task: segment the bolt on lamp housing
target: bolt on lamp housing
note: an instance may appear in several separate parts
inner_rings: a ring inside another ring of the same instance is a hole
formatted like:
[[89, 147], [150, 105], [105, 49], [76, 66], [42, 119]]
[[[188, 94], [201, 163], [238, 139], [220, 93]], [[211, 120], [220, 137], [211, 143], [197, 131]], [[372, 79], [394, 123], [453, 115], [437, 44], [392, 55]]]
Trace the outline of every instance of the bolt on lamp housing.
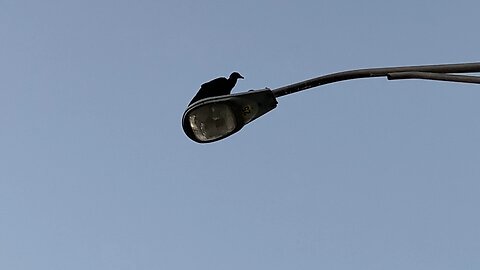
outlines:
[[182, 119], [182, 124], [185, 134], [191, 139], [197, 142], [202, 143], [214, 142], [229, 136], [240, 130], [243, 126], [273, 109], [277, 106], [276, 98], [270, 89], [254, 90], [248, 92], [207, 98], [198, 101], [190, 105], [186, 110]]

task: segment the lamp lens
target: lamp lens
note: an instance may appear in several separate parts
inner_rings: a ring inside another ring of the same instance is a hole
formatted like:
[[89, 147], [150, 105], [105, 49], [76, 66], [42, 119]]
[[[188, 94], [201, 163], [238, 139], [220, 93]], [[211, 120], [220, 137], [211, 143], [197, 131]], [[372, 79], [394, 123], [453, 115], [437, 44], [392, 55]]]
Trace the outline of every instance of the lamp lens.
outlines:
[[189, 122], [195, 137], [201, 141], [211, 141], [228, 135], [234, 131], [237, 125], [236, 122], [236, 118], [231, 108], [224, 104], [216, 104], [214, 103], [201, 106], [191, 111], [188, 115]]

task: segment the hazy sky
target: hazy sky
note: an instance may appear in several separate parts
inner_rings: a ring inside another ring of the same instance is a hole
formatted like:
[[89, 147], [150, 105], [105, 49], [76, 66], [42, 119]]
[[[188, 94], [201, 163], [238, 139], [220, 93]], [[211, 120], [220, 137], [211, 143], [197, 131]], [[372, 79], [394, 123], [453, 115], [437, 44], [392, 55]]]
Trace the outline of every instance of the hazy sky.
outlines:
[[182, 132], [181, 119], [184, 109], [203, 82], [238, 70], [246, 79], [238, 82], [234, 92], [277, 87], [329, 73], [358, 68], [480, 61], [479, 1], [258, 1], [125, 1], [121, 0], [43, 1], [0, 0], [0, 269], [16, 270], [201, 269], [480, 269], [480, 89], [478, 85], [411, 80], [364, 79], [333, 84], [279, 98], [279, 107], [227, 139], [203, 146], [188, 139]]

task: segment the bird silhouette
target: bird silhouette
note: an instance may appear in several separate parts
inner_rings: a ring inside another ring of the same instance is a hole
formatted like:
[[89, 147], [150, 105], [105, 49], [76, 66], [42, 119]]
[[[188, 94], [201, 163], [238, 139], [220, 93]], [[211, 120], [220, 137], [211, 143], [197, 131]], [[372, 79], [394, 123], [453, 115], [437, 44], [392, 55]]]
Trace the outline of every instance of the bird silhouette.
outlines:
[[211, 97], [230, 94], [238, 79], [244, 79], [244, 77], [237, 72], [232, 72], [228, 79], [224, 77], [217, 78], [205, 83], [201, 85], [201, 87], [197, 93], [190, 102], [189, 105], [199, 100], [209, 97]]

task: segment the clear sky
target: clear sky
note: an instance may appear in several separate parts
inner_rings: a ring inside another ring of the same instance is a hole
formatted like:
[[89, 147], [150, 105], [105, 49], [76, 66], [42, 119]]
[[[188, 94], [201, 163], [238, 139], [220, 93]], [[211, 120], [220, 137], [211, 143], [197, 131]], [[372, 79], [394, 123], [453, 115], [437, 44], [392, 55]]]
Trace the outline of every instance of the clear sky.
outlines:
[[246, 79], [238, 82], [234, 92], [277, 87], [329, 73], [358, 68], [469, 62], [480, 61], [480, 1], [416, 1], [265, 1], [253, 0], [231, 1], [132, 1], [116, 0], [46, 1], [2, 0], [0, 10], [0, 269], [16, 270], [201, 269], [480, 269], [480, 89], [478, 85], [411, 80], [364, 79], [333, 84], [280, 98], [278, 107], [228, 139], [204, 145], [191, 141], [182, 133], [181, 118], [185, 108], [202, 83], [238, 70]]

